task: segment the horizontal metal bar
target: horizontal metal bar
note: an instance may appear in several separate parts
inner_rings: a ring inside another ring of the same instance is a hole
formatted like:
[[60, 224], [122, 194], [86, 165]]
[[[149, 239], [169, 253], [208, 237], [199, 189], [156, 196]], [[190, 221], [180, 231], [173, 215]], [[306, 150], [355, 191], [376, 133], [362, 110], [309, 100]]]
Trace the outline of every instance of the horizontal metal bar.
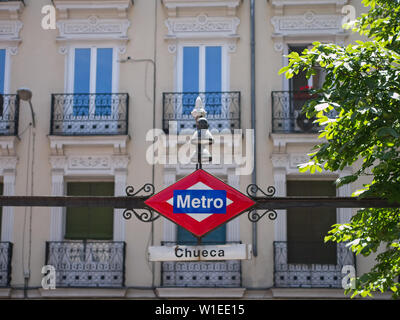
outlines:
[[[119, 197], [106, 196], [102, 197], [80, 196], [0, 196], [0, 206], [27, 207], [107, 207], [119, 209], [128, 209], [126, 208], [140, 209], [146, 207], [144, 202], [149, 197], [127, 197], [123, 196]], [[272, 198], [254, 198], [256, 205], [252, 208], [257, 210], [272, 209], [284, 209], [300, 207], [316, 207], [351, 208], [400, 208], [400, 203], [391, 203], [387, 200], [376, 198], [359, 199], [351, 197], [274, 197]]]
[[352, 197], [275, 197], [271, 198], [255, 198], [252, 200], [256, 201], [255, 209], [283, 209], [303, 207], [315, 208], [317, 207], [332, 208], [400, 208], [400, 203], [391, 203], [385, 199], [375, 198], [369, 198], [359, 199]]
[[0, 196], [0, 206], [27, 207], [105, 207], [121, 209], [132, 208], [142, 208], [145, 206], [144, 201], [149, 197], [124, 197], [126, 196], [118, 197], [107, 196], [101, 197], [79, 196]]

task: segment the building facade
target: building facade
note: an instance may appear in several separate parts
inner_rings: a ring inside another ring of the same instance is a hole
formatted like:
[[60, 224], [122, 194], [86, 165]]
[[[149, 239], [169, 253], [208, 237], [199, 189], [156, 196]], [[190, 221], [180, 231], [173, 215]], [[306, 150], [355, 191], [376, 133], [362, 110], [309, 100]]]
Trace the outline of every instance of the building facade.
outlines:
[[[64, 195], [125, 196], [128, 184], [138, 189], [147, 183], [153, 183], [157, 192], [193, 171], [194, 163], [176, 162], [179, 148], [193, 132], [194, 121], [190, 114], [197, 97], [201, 97], [207, 111], [211, 131], [225, 158], [233, 152], [222, 138], [243, 130], [236, 142], [242, 156], [252, 155], [252, 142], [248, 139], [254, 132], [256, 153], [253, 170], [246, 170], [247, 162], [222, 161], [204, 165], [206, 170], [243, 192], [249, 184], [255, 182], [263, 189], [273, 184], [277, 196], [350, 195], [361, 186], [356, 184], [336, 189], [331, 185], [334, 180], [351, 172], [351, 167], [340, 172], [300, 173], [296, 165], [307, 161], [307, 155], [318, 140], [318, 128], [300, 114], [300, 109], [304, 102], [313, 97], [307, 89], [323, 84], [323, 71], [308, 79], [301, 74], [288, 81], [277, 73], [287, 62], [286, 54], [293, 51], [300, 52], [315, 41], [348, 44], [358, 37], [342, 29], [343, 7], [350, 4], [358, 15], [366, 10], [359, 0], [256, 0], [253, 17], [250, 0], [24, 0], [20, 1], [0, 1], [0, 86], [2, 101], [0, 128], [0, 190], [3, 195]], [[124, 219], [120, 208], [48, 208], [3, 207], [1, 212], [0, 275], [0, 298], [85, 297], [150, 298], [212, 297], [237, 298], [328, 297], [343, 298], [343, 266], [354, 266], [358, 275], [372, 267], [372, 260], [353, 256], [344, 245], [323, 245], [323, 237], [332, 224], [348, 221], [353, 213], [348, 209], [280, 210], [275, 221], [263, 219], [254, 226], [244, 214], [211, 233], [204, 241], [211, 243], [252, 243], [254, 256], [251, 260], [210, 262], [149, 262], [147, 252], [149, 245], [168, 245], [194, 241], [187, 232], [162, 217], [152, 223]], [[160, 139], [167, 141], [168, 162], [149, 163], [149, 157]], [[44, 289], [42, 267], [50, 264], [56, 268], [57, 290]], [[29, 104], [16, 94], [19, 88], [31, 89], [34, 115], [29, 111]], [[255, 61], [252, 65], [252, 29], [254, 33]], [[256, 70], [252, 82], [252, 67]]]

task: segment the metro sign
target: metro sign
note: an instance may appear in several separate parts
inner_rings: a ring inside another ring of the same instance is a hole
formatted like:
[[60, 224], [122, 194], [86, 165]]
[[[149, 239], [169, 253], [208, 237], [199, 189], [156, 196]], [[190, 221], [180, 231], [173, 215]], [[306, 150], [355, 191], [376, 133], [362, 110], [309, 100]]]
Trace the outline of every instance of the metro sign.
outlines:
[[168, 219], [179, 225], [197, 237], [202, 237], [211, 231], [239, 215], [251, 207], [255, 205], [255, 202], [243, 194], [212, 175], [201, 169], [199, 169], [145, 201], [145, 204], [152, 208]]

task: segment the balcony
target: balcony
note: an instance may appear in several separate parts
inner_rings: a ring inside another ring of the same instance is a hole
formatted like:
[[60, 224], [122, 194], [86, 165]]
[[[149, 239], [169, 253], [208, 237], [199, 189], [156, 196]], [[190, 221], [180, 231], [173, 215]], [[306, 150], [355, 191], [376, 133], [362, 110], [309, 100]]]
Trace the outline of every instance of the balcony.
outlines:
[[[229, 260], [225, 261], [220, 261], [178, 262], [161, 262], [162, 281], [161, 285], [164, 287], [188, 287], [193, 288], [197, 287], [220, 288], [239, 288], [242, 286], [241, 279], [241, 264], [240, 260]], [[176, 242], [165, 242], [162, 244], [171, 246], [176, 245]]]
[[195, 121], [190, 112], [194, 109], [196, 99], [199, 95], [202, 99], [207, 113], [209, 128], [212, 133], [230, 133], [235, 129], [240, 129], [241, 111], [241, 99], [240, 92], [206, 92], [200, 93], [196, 92], [188, 93], [178, 93], [163, 93], [163, 128], [164, 132], [168, 133], [171, 126], [177, 133], [190, 134], [195, 130], [196, 126]]
[[[348, 265], [355, 266], [355, 261], [354, 254], [342, 243], [336, 245], [337, 253], [336, 263], [334, 264], [310, 263], [288, 263], [288, 242], [274, 242], [274, 286], [278, 288], [342, 288], [342, 270], [343, 266]], [[315, 246], [320, 246], [320, 243], [305, 243], [303, 246], [305, 258], [307, 261], [307, 252], [310, 254]]]
[[124, 135], [128, 135], [128, 123], [129, 95], [126, 93], [116, 93], [114, 94], [52, 94], [51, 111], [50, 135], [61, 136], [95, 136]]
[[[309, 119], [301, 112], [304, 105], [307, 101], [317, 98], [317, 94], [312, 94], [307, 91], [273, 91], [271, 95], [272, 97], [272, 133], [316, 133], [322, 128], [312, 122], [316, 119]], [[330, 118], [334, 118], [336, 114], [334, 110], [327, 116]]]
[[101, 241], [64, 241], [60, 242], [46, 242], [46, 264], [54, 266], [56, 270], [56, 287], [94, 287], [113, 288], [124, 287], [125, 283], [125, 242]]
[[0, 136], [18, 136], [18, 129], [19, 107], [19, 99], [17, 95], [11, 94], [4, 94], [0, 96]]
[[12, 254], [13, 244], [9, 242], [0, 242], [0, 288], [3, 287], [7, 287], [10, 285], [11, 279], [11, 264]]

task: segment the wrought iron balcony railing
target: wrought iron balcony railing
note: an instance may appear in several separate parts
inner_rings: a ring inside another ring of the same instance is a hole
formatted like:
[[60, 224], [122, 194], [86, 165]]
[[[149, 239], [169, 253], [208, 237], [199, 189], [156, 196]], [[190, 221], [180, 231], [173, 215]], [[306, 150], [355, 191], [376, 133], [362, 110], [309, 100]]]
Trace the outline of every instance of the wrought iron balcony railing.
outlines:
[[240, 92], [200, 92], [183, 93], [169, 92], [163, 94], [163, 128], [164, 132], [168, 133], [171, 126], [178, 133], [191, 133], [195, 130], [196, 126], [191, 113], [194, 108], [196, 99], [199, 95], [202, 99], [207, 113], [209, 128], [212, 133], [221, 132], [221, 133], [230, 132], [235, 129], [240, 129], [241, 109], [241, 97]]
[[18, 95], [12, 94], [0, 94], [0, 136], [17, 136], [18, 134], [19, 107], [20, 101]]
[[[241, 264], [240, 260], [228, 260], [224, 261], [201, 261], [197, 262], [193, 261], [181, 262], [161, 262], [162, 282], [162, 286], [167, 287], [229, 287], [233, 288], [242, 286], [241, 279]], [[176, 242], [163, 242], [162, 245], [173, 246], [177, 244]]]
[[[311, 260], [306, 263], [292, 263], [288, 262], [288, 242], [280, 242], [274, 242], [274, 286], [277, 287], [332, 288], [342, 288], [342, 270], [343, 266], [348, 265], [354, 266], [355, 264], [354, 254], [342, 243], [336, 245], [336, 264], [329, 264], [311, 263]], [[310, 243], [303, 243], [304, 250], [311, 252], [315, 246], [315, 245], [320, 246], [320, 244]]]
[[[302, 108], [307, 101], [317, 98], [317, 94], [312, 94], [308, 91], [273, 91], [271, 95], [272, 97], [272, 133], [316, 133], [322, 128], [312, 122], [316, 119], [308, 119], [305, 114], [302, 113]], [[335, 117], [336, 113], [333, 111], [328, 114], [328, 117]]]
[[128, 123], [129, 95], [126, 93], [110, 93], [103, 94], [98, 93], [94, 94], [52, 94], [50, 135], [80, 136], [97, 135], [128, 135]]
[[46, 242], [46, 264], [54, 266], [56, 270], [56, 287], [124, 287], [125, 283], [125, 242], [101, 241], [64, 241], [60, 242]]
[[0, 242], [0, 287], [7, 287], [10, 285], [11, 279], [11, 264], [12, 254], [13, 244], [9, 242]]

